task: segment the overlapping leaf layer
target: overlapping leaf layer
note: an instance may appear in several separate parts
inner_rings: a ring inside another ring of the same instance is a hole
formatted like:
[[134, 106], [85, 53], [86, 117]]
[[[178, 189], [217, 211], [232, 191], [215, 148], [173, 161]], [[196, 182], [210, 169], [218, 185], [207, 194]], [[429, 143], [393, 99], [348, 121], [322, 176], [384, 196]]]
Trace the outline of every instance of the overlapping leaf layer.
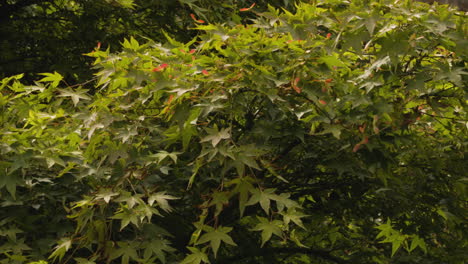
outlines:
[[[466, 258], [466, 159], [468, 116], [466, 112], [467, 19], [465, 15], [445, 7], [403, 1], [399, 3], [370, 1], [325, 1], [321, 3], [299, 5], [295, 14], [270, 8], [268, 12], [254, 14], [256, 18], [248, 25], [198, 24], [200, 35], [188, 43], [181, 43], [167, 36], [167, 43], [140, 43], [133, 38], [124, 41], [121, 53], [112, 53], [101, 47], [86, 55], [95, 58], [96, 87], [91, 93], [79, 85], [64, 85], [60, 73], [48, 73], [33, 85], [22, 84], [20, 75], [4, 79], [0, 87], [1, 127], [0, 142], [0, 263], [21, 263], [48, 258], [50, 262], [72, 263], [462, 263]], [[244, 12], [256, 12], [253, 5]]]

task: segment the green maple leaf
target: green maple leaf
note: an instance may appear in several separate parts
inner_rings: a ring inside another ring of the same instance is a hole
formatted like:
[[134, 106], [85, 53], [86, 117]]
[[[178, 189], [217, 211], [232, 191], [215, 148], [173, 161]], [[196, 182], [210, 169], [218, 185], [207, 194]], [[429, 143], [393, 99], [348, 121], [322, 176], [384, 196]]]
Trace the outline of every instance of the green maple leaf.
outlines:
[[294, 208], [298, 208], [300, 207], [298, 203], [293, 200], [289, 199], [290, 195], [291, 194], [286, 193], [282, 193], [279, 195], [272, 195], [271, 198], [272, 199], [276, 201], [278, 212], [282, 212], [283, 211], [285, 207], [289, 209]]
[[51, 82], [52, 84], [52, 86], [57, 87], [59, 83], [63, 78], [59, 73], [56, 72], [52, 73], [41, 73], [38, 75], [46, 76], [40, 80], [38, 81], [41, 82]]
[[75, 90], [69, 89], [58, 89], [58, 90], [60, 93], [59, 97], [71, 97], [75, 107], [79, 103], [80, 99], [87, 100], [91, 100], [91, 98], [86, 94], [87, 92], [87, 90], [79, 88]]
[[4, 187], [5, 186], [7, 190], [15, 200], [16, 189], [17, 183], [17, 178], [14, 174], [2, 173], [4, 174], [0, 174], [0, 189]]
[[233, 229], [229, 227], [221, 227], [221, 226], [216, 229], [210, 228], [207, 229], [210, 230], [210, 231], [202, 235], [196, 244], [203, 244], [209, 242], [216, 258], [216, 254], [222, 241], [223, 242], [227, 244], [235, 246], [237, 245], [227, 233], [228, 233]]
[[195, 264], [206, 263], [210, 263], [208, 257], [205, 253], [194, 247], [186, 247], [193, 253], [189, 255], [179, 264]]
[[268, 189], [262, 190], [256, 189], [252, 191], [252, 195], [250, 199], [246, 204], [246, 206], [253, 205], [257, 203], [260, 203], [260, 205], [267, 215], [268, 213], [269, 215], [270, 205], [270, 200], [274, 199], [276, 195], [274, 193], [275, 189]]
[[254, 190], [254, 186], [252, 185], [253, 179], [249, 177], [240, 177], [242, 178], [237, 178], [231, 181], [227, 184], [226, 185], [228, 186], [232, 184], [236, 184], [235, 188], [234, 188], [233, 192], [238, 193], [239, 193], [239, 203], [240, 217], [242, 217], [248, 200], [249, 193], [253, 190]]
[[133, 137], [138, 135], [137, 127], [135, 126], [131, 126], [133, 127], [128, 127], [121, 129], [118, 133], [117, 131], [116, 139], [122, 139], [122, 143], [124, 143], [129, 139]]
[[161, 262], [164, 263], [166, 262], [165, 256], [167, 251], [168, 252], [172, 252], [176, 250], [170, 246], [170, 242], [164, 239], [156, 239], [158, 240], [153, 240], [147, 243], [144, 244], [146, 245], [142, 248], [145, 248], [144, 255], [144, 259], [149, 259], [153, 254], [156, 255]]
[[386, 56], [377, 60], [371, 65], [367, 68], [363, 74], [358, 77], [358, 79], [362, 79], [363, 80], [368, 79], [375, 70], [382, 66], [387, 64], [391, 61], [389, 56]]
[[124, 264], [128, 264], [130, 259], [134, 260], [138, 260], [139, 259], [138, 254], [136, 250], [139, 246], [136, 242], [126, 242], [120, 241], [116, 243], [119, 247], [119, 248], [115, 250], [113, 250], [109, 257], [110, 260], [117, 259], [115, 258], [122, 257], [121, 263]]
[[216, 209], [215, 212], [215, 216], [219, 215], [221, 212], [224, 206], [225, 205], [229, 203], [229, 192], [216, 192], [212, 195], [212, 199], [210, 203], [209, 202], [209, 206], [211, 206], [215, 205]]
[[211, 141], [213, 147], [217, 147], [215, 146], [223, 139], [227, 139], [231, 137], [229, 132], [231, 128], [227, 128], [220, 130], [215, 126], [214, 128], [207, 128], [207, 131], [209, 135], [203, 138], [202, 138], [200, 142], [204, 142]]
[[409, 251], [409, 252], [413, 251], [416, 247], [420, 247], [425, 253], [427, 253], [427, 249], [426, 244], [424, 240], [425, 239], [420, 238], [419, 236], [415, 235], [411, 243], [411, 245]]
[[131, 209], [136, 205], [144, 204], [144, 201], [140, 198], [144, 195], [140, 194], [137, 194], [133, 195], [129, 192], [123, 192], [121, 196], [114, 200], [118, 203], [124, 202], [126, 203], [128, 208]]
[[151, 207], [155, 201], [159, 206], [163, 210], [167, 212], [171, 212], [172, 211], [172, 207], [169, 205], [168, 200], [175, 200], [180, 198], [165, 194], [167, 193], [163, 191], [164, 192], [159, 192], [150, 196], [148, 199], [148, 203]]
[[122, 208], [122, 209], [111, 217], [109, 218], [114, 219], [120, 219], [121, 221], [121, 226], [120, 230], [123, 230], [130, 222], [137, 226], [139, 225], [138, 215], [134, 213], [134, 211], [126, 208]]
[[282, 237], [283, 233], [280, 227], [283, 223], [282, 221], [276, 220], [269, 222], [266, 218], [260, 217], [258, 217], [260, 223], [256, 225], [257, 226], [251, 230], [256, 231], [261, 231], [262, 242], [261, 247], [263, 247], [266, 242], [271, 239], [272, 235], [274, 234], [279, 237]]
[[388, 218], [387, 223], [383, 224], [380, 225], [375, 228], [381, 230], [381, 231], [376, 237], [377, 239], [381, 237], [387, 237], [391, 236], [394, 231], [391, 224], [391, 220], [389, 219]]
[[170, 153], [166, 151], [160, 151], [159, 153], [148, 156], [150, 157], [158, 159], [158, 163], [162, 162], [162, 161], [168, 157], [172, 159], [174, 163], [177, 163], [177, 155], [182, 153], [178, 152], [174, 152]]
[[60, 240], [58, 244], [54, 249], [54, 250], [49, 257], [49, 259], [53, 259], [54, 262], [57, 258], [60, 260], [64, 257], [65, 253], [69, 250], [72, 244], [72, 239], [70, 238], [64, 238]]
[[96, 199], [103, 199], [108, 204], [113, 196], [117, 196], [120, 194], [116, 192], [114, 192], [110, 189], [103, 189], [98, 193], [96, 195]]
[[7, 229], [1, 230], [0, 231], [0, 236], [6, 236], [11, 239], [11, 240], [16, 242], [16, 234], [23, 233], [23, 231], [15, 227], [12, 227]]
[[286, 212], [283, 212], [282, 214], [283, 216], [283, 220], [286, 225], [288, 225], [291, 221], [297, 225], [304, 229], [306, 229], [303, 224], [301, 218], [309, 216], [296, 211], [295, 209], [291, 209]]

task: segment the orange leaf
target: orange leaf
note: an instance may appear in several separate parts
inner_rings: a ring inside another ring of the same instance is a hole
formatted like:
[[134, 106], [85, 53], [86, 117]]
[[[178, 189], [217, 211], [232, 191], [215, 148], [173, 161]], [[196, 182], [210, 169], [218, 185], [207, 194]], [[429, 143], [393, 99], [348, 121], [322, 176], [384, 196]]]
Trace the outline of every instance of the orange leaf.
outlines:
[[98, 42], [97, 45], [97, 49], [100, 49], [101, 45], [101, 42]]
[[319, 99], [321, 100], [318, 100], [320, 104], [325, 105], [327, 104], [327, 102], [323, 100]]
[[195, 49], [191, 49], [189, 52], [189, 54], [191, 54], [195, 53], [196, 50]]
[[325, 81], [326, 83], [330, 83], [334, 80], [330, 78], [328, 79], [326, 79]]
[[328, 33], [326, 36], [327, 39], [330, 39], [332, 35], [331, 33]]
[[209, 72], [207, 70], [203, 69], [202, 72], [203, 75], [208, 76], [209, 74]]
[[199, 23], [205, 23], [205, 21], [200, 19], [197, 19], [194, 14], [190, 14], [191, 18], [196, 22]]
[[251, 10], [256, 4], [257, 3], [253, 3], [249, 8], [241, 8], [239, 11], [243, 12]]

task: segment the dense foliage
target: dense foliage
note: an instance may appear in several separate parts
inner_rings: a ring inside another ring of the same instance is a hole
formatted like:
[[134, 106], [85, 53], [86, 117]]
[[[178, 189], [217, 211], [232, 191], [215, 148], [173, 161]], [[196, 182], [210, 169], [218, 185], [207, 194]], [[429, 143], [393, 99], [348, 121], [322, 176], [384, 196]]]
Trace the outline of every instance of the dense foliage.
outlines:
[[103, 44], [86, 55], [95, 59], [96, 81], [72, 85], [65, 83], [60, 73], [45, 73], [33, 85], [22, 82], [22, 74], [7, 78], [0, 83], [0, 263], [28, 263], [32, 261], [67, 263], [383, 263], [463, 263], [467, 256], [466, 249], [467, 161], [468, 115], [466, 111], [467, 16], [446, 7], [412, 2], [348, 1], [337, 0], [298, 5], [295, 12], [271, 8], [259, 13], [256, 6], [246, 6], [237, 14], [253, 18], [248, 24], [210, 24], [195, 16], [190, 25], [201, 33], [190, 41], [178, 41], [168, 33], [164, 43], [126, 39], [120, 52], [112, 52]]
[[[145, 37], [155, 40], [164, 41], [163, 31], [181, 41], [188, 41], [195, 36], [197, 32], [190, 29], [193, 25], [193, 20], [189, 14], [194, 14], [197, 18], [210, 22], [226, 22], [241, 23], [247, 16], [241, 15], [239, 9], [252, 4], [247, 1], [224, 0], [95, 0], [1, 0], [0, 5], [0, 78], [21, 73], [27, 73], [24, 78], [32, 81], [35, 73], [59, 71], [69, 83], [86, 80], [92, 77], [92, 72], [89, 66], [93, 61], [81, 55], [88, 52], [100, 42], [104, 45], [111, 47], [113, 51], [117, 50], [124, 37], [131, 36], [141, 40]], [[258, 0], [257, 8], [266, 9], [268, 3], [277, 7], [281, 6], [290, 10], [294, 10], [293, 1], [284, 0]]]

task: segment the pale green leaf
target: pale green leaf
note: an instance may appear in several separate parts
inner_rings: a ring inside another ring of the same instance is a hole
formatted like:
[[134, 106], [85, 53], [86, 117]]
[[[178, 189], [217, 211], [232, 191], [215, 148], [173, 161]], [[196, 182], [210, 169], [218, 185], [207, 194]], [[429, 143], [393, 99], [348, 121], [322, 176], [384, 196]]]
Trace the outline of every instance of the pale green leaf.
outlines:
[[46, 76], [38, 81], [40, 82], [51, 82], [53, 87], [57, 87], [60, 82], [63, 78], [59, 73], [55, 72], [53, 73], [41, 73], [38, 75]]
[[182, 264], [195, 264], [206, 263], [210, 263], [210, 262], [207, 255], [203, 252], [198, 249], [199, 248], [191, 247], [187, 247], [192, 253], [190, 254], [179, 263]]
[[256, 227], [251, 230], [256, 231], [261, 231], [262, 242], [261, 246], [263, 247], [266, 242], [270, 240], [273, 234], [279, 237], [283, 237], [283, 233], [281, 227], [283, 224], [283, 222], [278, 220], [269, 221], [265, 218], [261, 217], [258, 217], [260, 223], [255, 226]]
[[171, 212], [172, 211], [172, 207], [169, 205], [168, 201], [170, 200], [174, 200], [179, 199], [179, 198], [166, 194], [166, 192], [162, 191], [164, 192], [159, 192], [150, 196], [148, 199], [148, 204], [151, 206], [156, 202], [160, 208], [167, 212]]
[[201, 244], [203, 244], [209, 242], [215, 256], [216, 258], [217, 252], [218, 250], [221, 242], [223, 242], [227, 244], [235, 246], [237, 245], [227, 233], [228, 233], [233, 229], [229, 227], [218, 227], [218, 228], [211, 231], [207, 233], [203, 234], [197, 242], [196, 245]]

